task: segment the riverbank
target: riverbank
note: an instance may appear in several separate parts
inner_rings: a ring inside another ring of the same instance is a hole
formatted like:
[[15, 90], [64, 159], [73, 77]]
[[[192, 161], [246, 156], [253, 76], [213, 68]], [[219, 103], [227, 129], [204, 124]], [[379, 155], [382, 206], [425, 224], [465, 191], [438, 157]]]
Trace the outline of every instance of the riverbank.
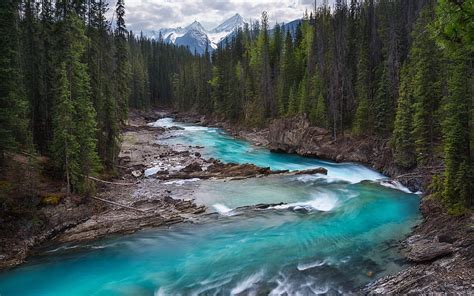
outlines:
[[[202, 147], [178, 145], [173, 146], [156, 144], [157, 137], [166, 137], [167, 131], [180, 131], [177, 127], [152, 127], [146, 124], [169, 114], [160, 112], [152, 112], [146, 113], [132, 112], [129, 123], [123, 132], [123, 141], [120, 156], [120, 177], [107, 183], [99, 182], [99, 191], [96, 197], [101, 199], [83, 199], [79, 204], [69, 204], [69, 197], [56, 206], [49, 206], [41, 209], [57, 220], [60, 226], [48, 230], [48, 235], [39, 236], [28, 245], [24, 243], [28, 239], [18, 239], [20, 247], [11, 252], [11, 260], [1, 260], [7, 266], [14, 266], [24, 261], [30, 249], [44, 242], [51, 244], [74, 243], [102, 238], [106, 236], [130, 233], [146, 228], [171, 225], [182, 222], [191, 223], [206, 211], [205, 207], [196, 205], [192, 199], [193, 193], [189, 187], [178, 185], [184, 182], [194, 182], [198, 179], [238, 179], [275, 174], [289, 174], [285, 171], [275, 171], [250, 165], [225, 164], [213, 159], [208, 160], [201, 157]], [[423, 198], [422, 209], [425, 220], [402, 245], [403, 250], [408, 258], [416, 263], [399, 274], [380, 279], [365, 288], [364, 293], [454, 292], [469, 291], [472, 287], [472, 217], [455, 218], [444, 215], [438, 203]], [[271, 134], [280, 128], [256, 130], [249, 131], [226, 123], [213, 122], [199, 116], [174, 113], [179, 120], [202, 124], [223, 126], [234, 135], [252, 142], [257, 146], [271, 147], [272, 141]], [[331, 147], [329, 143], [324, 143], [324, 137], [319, 139], [321, 147]], [[296, 137], [298, 132], [281, 130], [282, 134], [289, 133]], [[302, 152], [295, 146], [287, 146], [294, 150], [289, 152]], [[354, 152], [352, 158], [359, 157]]]
[[[144, 168], [153, 166], [158, 161], [166, 167], [173, 168], [193, 162], [205, 161], [188, 153], [176, 151], [170, 147], [158, 145], [154, 143], [157, 136], [166, 130], [147, 127], [146, 123], [150, 118], [138, 113], [132, 113], [128, 124], [122, 132], [122, 141], [118, 171], [118, 177], [105, 181], [96, 178], [97, 193], [91, 197], [83, 197], [75, 195], [58, 194], [58, 202], [53, 204], [38, 204], [37, 216], [42, 227], [32, 228], [33, 221], [10, 226], [16, 230], [11, 232], [2, 231], [2, 239], [0, 243], [0, 269], [10, 268], [22, 263], [31, 255], [35, 253], [35, 248], [45, 243], [49, 245], [78, 242], [97, 239], [109, 235], [130, 233], [149, 227], [165, 226], [185, 221], [205, 211], [205, 207], [196, 205], [192, 200], [185, 198], [187, 192], [179, 192], [180, 188], [171, 188], [173, 184], [161, 184], [152, 191], [147, 190], [149, 183], [165, 183], [159, 180], [142, 178]], [[64, 188], [57, 188], [57, 192], [65, 192]], [[178, 196], [183, 197], [175, 199], [171, 196]]]
[[[258, 176], [319, 173], [325, 174], [326, 170], [319, 168], [307, 171], [290, 172], [286, 171], [275, 171], [250, 164], [241, 164], [223, 163], [215, 159], [204, 159], [201, 154], [202, 147], [157, 144], [156, 140], [168, 131], [176, 131], [178, 127], [152, 127], [147, 124], [165, 115], [159, 112], [131, 112], [128, 123], [122, 133], [122, 141], [118, 167], [118, 177], [107, 180], [94, 179], [97, 186], [97, 194], [88, 198], [75, 195], [60, 194], [57, 203], [52, 204], [38, 205], [38, 216], [41, 220], [41, 227], [37, 229], [31, 226], [33, 222], [22, 223], [11, 226], [15, 230], [9, 232], [3, 231], [0, 243], [0, 269], [10, 268], [22, 263], [31, 255], [35, 253], [35, 248], [44, 244], [53, 245], [96, 240], [107, 236], [129, 234], [147, 228], [169, 226], [173, 224], [192, 221], [207, 211], [205, 206], [196, 204], [193, 200], [193, 192], [180, 184], [206, 179], [227, 180], [252, 178]], [[64, 192], [60, 184], [55, 191]]]
[[[423, 222], [416, 227], [408, 238], [400, 243], [400, 249], [413, 265], [400, 273], [383, 278], [367, 286], [360, 292], [368, 294], [448, 293], [469, 294], [474, 291], [474, 218], [472, 211], [461, 217], [449, 216], [439, 201], [432, 199], [428, 196], [422, 196], [420, 209], [423, 216]], [[432, 167], [420, 168], [409, 171], [400, 168], [395, 165], [388, 141], [371, 138], [355, 138], [351, 136], [342, 136], [336, 142], [330, 132], [321, 128], [311, 127], [308, 120], [303, 117], [274, 120], [265, 128], [250, 130], [244, 127], [210, 117], [194, 114], [174, 112], [172, 115], [179, 121], [188, 122], [208, 126], [221, 127], [234, 136], [247, 140], [258, 146], [264, 146], [276, 152], [289, 153], [341, 162], [355, 162], [367, 165], [402, 183], [413, 191], [425, 191], [433, 175], [439, 172], [442, 167], [441, 160], [436, 161]]]

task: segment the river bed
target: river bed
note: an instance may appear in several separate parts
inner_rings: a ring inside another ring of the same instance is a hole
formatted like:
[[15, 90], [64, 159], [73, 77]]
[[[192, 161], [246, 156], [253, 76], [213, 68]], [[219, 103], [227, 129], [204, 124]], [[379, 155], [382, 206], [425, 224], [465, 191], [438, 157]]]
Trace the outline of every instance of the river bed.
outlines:
[[[251, 163], [276, 170], [296, 170], [321, 167], [328, 169], [328, 175], [274, 176], [231, 181], [217, 180], [193, 180], [174, 184], [192, 192], [197, 203], [208, 206], [208, 213], [192, 223], [184, 223], [165, 228], [147, 230], [131, 235], [112, 238], [86, 244], [70, 244], [46, 251], [23, 265], [0, 275], [0, 295], [274, 295], [312, 295], [320, 293], [338, 294], [356, 290], [372, 280], [401, 270], [407, 264], [398, 251], [398, 242], [407, 236], [420, 218], [418, 210], [419, 197], [396, 183], [386, 182], [384, 176], [359, 164], [345, 163], [340, 164], [292, 155], [272, 153], [264, 148], [256, 147], [245, 141], [232, 138], [220, 129], [173, 122], [172, 119], [162, 119], [150, 125], [163, 127], [180, 126], [179, 130], [170, 131], [156, 140], [161, 144], [172, 145], [184, 150], [192, 146], [201, 146], [203, 156], [216, 158], [226, 162]], [[257, 204], [279, 204], [263, 209], [248, 207]]]

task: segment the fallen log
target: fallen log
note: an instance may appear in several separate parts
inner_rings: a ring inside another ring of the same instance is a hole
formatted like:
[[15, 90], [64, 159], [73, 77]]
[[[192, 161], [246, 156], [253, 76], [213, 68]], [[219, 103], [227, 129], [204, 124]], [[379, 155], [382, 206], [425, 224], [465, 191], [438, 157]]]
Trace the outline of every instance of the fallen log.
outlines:
[[146, 213], [147, 211], [132, 207], [121, 204], [115, 202], [92, 196], [91, 198], [96, 200], [111, 204], [117, 206], [128, 209], [140, 212], [142, 213]]
[[137, 184], [135, 183], [120, 183], [107, 181], [103, 180], [93, 177], [89, 176], [88, 178], [94, 181], [107, 184], [123, 186], [132, 186]]

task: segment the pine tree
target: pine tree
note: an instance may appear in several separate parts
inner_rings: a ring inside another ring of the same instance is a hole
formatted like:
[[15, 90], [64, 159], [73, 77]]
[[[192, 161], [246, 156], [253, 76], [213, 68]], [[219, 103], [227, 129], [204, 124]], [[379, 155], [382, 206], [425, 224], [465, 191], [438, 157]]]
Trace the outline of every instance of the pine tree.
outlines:
[[[95, 111], [91, 102], [90, 81], [86, 64], [82, 62], [86, 43], [85, 26], [83, 21], [73, 13], [69, 13], [61, 24], [61, 34], [62, 44], [68, 44], [63, 49], [62, 55], [65, 71], [61, 70], [58, 81], [63, 80], [59, 86], [58, 97], [55, 110], [55, 126], [54, 143], [53, 150], [55, 157], [57, 168], [64, 172], [70, 190], [82, 193], [88, 193], [93, 189], [87, 177], [96, 173], [100, 167], [97, 149]], [[69, 123], [74, 122], [66, 127], [57, 127], [65, 122]], [[67, 159], [61, 156], [61, 150], [68, 155]], [[67, 110], [68, 115], [64, 114], [63, 108]], [[68, 82], [63, 82], [65, 77]]]
[[473, 171], [473, 157], [470, 153], [470, 139], [469, 118], [473, 103], [472, 100], [473, 93], [472, 88], [472, 69], [469, 69], [467, 54], [460, 49], [451, 54], [452, 63], [448, 71], [448, 92], [444, 109], [445, 119], [443, 123], [443, 136], [445, 159], [444, 187], [443, 196], [449, 205], [453, 213], [459, 213], [472, 201], [474, 172]]
[[314, 109], [313, 122], [315, 122], [317, 126], [323, 127], [327, 127], [327, 112], [326, 103], [322, 93], [320, 93], [317, 99], [315, 108]]
[[402, 70], [401, 79], [402, 79], [399, 91], [398, 107], [397, 108], [392, 139], [392, 143], [394, 148], [394, 152], [395, 162], [400, 166], [406, 168], [412, 168], [416, 163], [416, 155], [414, 151], [414, 142], [412, 136], [412, 125], [413, 121], [412, 110], [411, 70], [409, 66], [404, 66]]
[[391, 93], [391, 88], [388, 75], [388, 66], [384, 64], [378, 85], [375, 95], [374, 102], [375, 106], [374, 127], [376, 132], [381, 136], [385, 136], [390, 134], [392, 130], [393, 116], [394, 112], [392, 104], [393, 101]]
[[128, 101], [130, 90], [128, 83], [131, 74], [128, 49], [127, 44], [127, 31], [124, 18], [125, 12], [124, 0], [118, 0], [116, 6], [116, 15], [115, 44], [116, 48], [115, 55], [116, 64], [115, 73], [115, 81], [116, 89], [115, 94], [118, 104], [118, 117], [122, 125], [125, 121], [128, 113]]
[[28, 36], [28, 38], [22, 38], [22, 55], [25, 61], [23, 68], [24, 80], [29, 82], [26, 92], [31, 107], [30, 112], [30, 121], [32, 125], [33, 135], [33, 141], [40, 152], [45, 152], [48, 140], [46, 126], [48, 120], [47, 117], [48, 113], [46, 109], [48, 106], [47, 98], [44, 93], [42, 81], [45, 79], [41, 76], [48, 74], [41, 71], [43, 51], [41, 39], [41, 27], [38, 18], [38, 13], [39, 9], [36, 2], [32, 0], [25, 0], [23, 5], [24, 9], [24, 16], [21, 25], [21, 32], [23, 36]]
[[42, 52], [34, 54], [40, 55], [40, 72], [39, 76], [43, 79], [40, 82], [40, 94], [41, 102], [39, 102], [37, 110], [40, 120], [36, 124], [36, 133], [34, 126], [33, 128], [34, 142], [39, 152], [46, 154], [49, 152], [49, 147], [53, 137], [52, 118], [55, 93], [56, 71], [54, 48], [55, 37], [54, 32], [54, 12], [52, 2], [52, 0], [42, 0], [41, 5], [41, 28], [40, 39], [42, 43], [40, 46]]
[[288, 103], [288, 108], [287, 115], [289, 116], [296, 115], [298, 111], [298, 100], [297, 91], [295, 85], [294, 85], [290, 87]]
[[0, 64], [0, 160], [0, 170], [4, 165], [5, 152], [16, 148], [20, 144], [28, 144], [27, 119], [27, 105], [22, 79], [19, 60], [19, 42], [18, 38], [19, 34], [18, 23], [18, 1], [14, 0], [6, 0], [0, 2], [0, 18], [1, 22], [0, 27]]
[[299, 85], [298, 92], [298, 103], [299, 101], [298, 109], [298, 113], [303, 114], [307, 114], [307, 113], [309, 109], [309, 101], [308, 86], [308, 82], [306, 74], [303, 79], [301, 81]]
[[438, 133], [439, 122], [435, 116], [441, 99], [440, 76], [440, 54], [435, 42], [426, 28], [432, 20], [432, 10], [428, 6], [422, 12], [414, 30], [414, 39], [410, 54], [410, 59], [413, 63], [414, 74], [412, 82], [413, 88], [413, 107], [414, 111], [413, 134], [417, 156], [417, 161], [419, 165], [424, 165], [429, 162], [434, 150], [434, 143]]
[[363, 42], [360, 49], [359, 60], [357, 71], [356, 95], [357, 99], [357, 107], [354, 120], [353, 128], [355, 135], [360, 135], [369, 133], [372, 129], [372, 124], [370, 108], [371, 95], [370, 82], [370, 69], [367, 50], [368, 46], [365, 42]]
[[73, 118], [77, 117], [75, 113], [75, 109], [71, 98], [70, 85], [69, 81], [67, 77], [66, 63], [64, 61], [60, 66], [58, 81], [56, 101], [54, 110], [55, 114], [53, 122], [54, 138], [52, 146], [52, 154], [56, 168], [63, 172], [67, 185], [67, 192], [71, 194], [72, 187], [80, 183], [81, 175], [79, 161], [79, 152], [80, 146], [75, 135], [75, 129], [76, 123]]
[[290, 93], [290, 89], [291, 85], [295, 82], [294, 67], [294, 57], [293, 40], [290, 32], [287, 30], [284, 47], [281, 55], [280, 62], [280, 67], [277, 85], [277, 97], [278, 103], [279, 115], [282, 116], [286, 115], [288, 108], [288, 101]]

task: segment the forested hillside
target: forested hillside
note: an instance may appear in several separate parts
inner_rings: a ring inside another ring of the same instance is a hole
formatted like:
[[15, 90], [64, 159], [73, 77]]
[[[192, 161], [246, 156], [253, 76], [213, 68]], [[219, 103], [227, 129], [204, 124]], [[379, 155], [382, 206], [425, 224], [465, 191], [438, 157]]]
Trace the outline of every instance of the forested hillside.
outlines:
[[119, 148], [120, 128], [126, 120], [128, 107], [143, 108], [157, 105], [158, 99], [171, 97], [170, 74], [178, 69], [179, 63], [191, 59], [191, 54], [185, 49], [137, 37], [127, 31], [124, 19], [125, 9], [123, 0], [117, 1], [114, 16], [116, 21], [113, 25], [106, 17], [108, 6], [107, 1], [97, 1], [7, 0], [0, 3], [1, 22], [0, 36], [2, 40], [0, 51], [1, 94], [0, 133], [0, 155], [3, 168], [7, 152], [34, 152], [49, 156], [55, 173], [66, 181], [70, 192], [86, 193], [90, 190], [86, 176], [105, 171], [114, 171]]
[[285, 31], [283, 26], [270, 24], [265, 11], [260, 21], [239, 31], [211, 55], [194, 56], [185, 48], [181, 48], [126, 31], [124, 0], [116, 2], [113, 25], [105, 16], [108, 6], [106, 0], [5, 0], [0, 2], [0, 168], [5, 172], [8, 159], [15, 153], [48, 155], [55, 176], [66, 183], [70, 192], [85, 193], [91, 191], [87, 176], [105, 172], [114, 172], [120, 139], [120, 129], [126, 121], [128, 107], [140, 109], [171, 106], [183, 111], [196, 111], [248, 126], [263, 127], [272, 119], [306, 114], [314, 125], [331, 130], [335, 140], [351, 135], [362, 137], [375, 137], [390, 140], [397, 164], [406, 170], [443, 161], [446, 169], [434, 182], [433, 189], [457, 214], [472, 203], [474, 142], [473, 113], [473, 1], [393, 0], [337, 1], [334, 8], [321, 6], [307, 12], [295, 35]]
[[182, 110], [194, 109], [201, 113], [212, 114], [235, 122], [253, 126], [263, 126], [271, 119], [306, 114], [314, 125], [330, 129], [335, 140], [351, 135], [363, 137], [374, 137], [390, 140], [396, 164], [402, 168], [426, 167], [444, 161], [446, 170], [434, 181], [433, 187], [456, 213], [472, 201], [474, 130], [473, 126], [472, 25], [473, 1], [418, 1], [389, 0], [383, 1], [336, 1], [335, 8], [319, 7], [305, 15], [295, 37], [278, 25], [269, 33], [268, 16], [263, 12], [261, 21], [239, 31], [233, 39], [219, 48], [212, 57], [205, 55], [193, 63], [183, 65], [173, 81], [175, 105]]

